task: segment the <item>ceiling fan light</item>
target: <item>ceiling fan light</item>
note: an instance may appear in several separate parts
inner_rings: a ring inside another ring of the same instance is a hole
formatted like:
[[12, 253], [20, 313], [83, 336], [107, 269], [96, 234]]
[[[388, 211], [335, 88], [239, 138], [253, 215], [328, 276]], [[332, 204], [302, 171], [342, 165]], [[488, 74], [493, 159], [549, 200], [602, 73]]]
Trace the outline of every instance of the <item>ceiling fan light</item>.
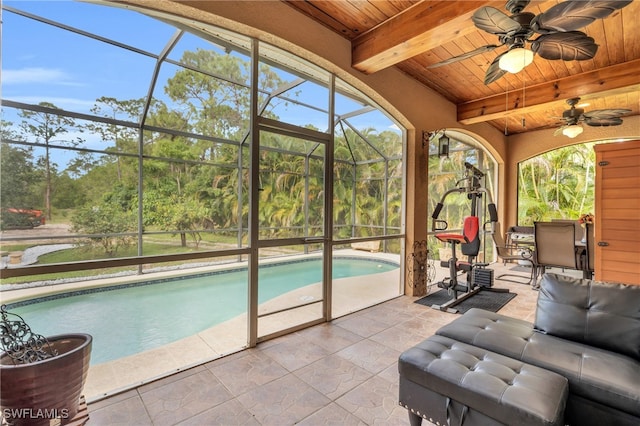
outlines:
[[574, 138], [581, 134], [584, 130], [582, 126], [578, 125], [571, 125], [566, 127], [562, 130], [562, 134], [570, 138]]
[[502, 56], [499, 61], [499, 68], [505, 71], [512, 73], [518, 73], [525, 67], [532, 63], [534, 55], [533, 51], [523, 48], [519, 47], [510, 49], [507, 53]]

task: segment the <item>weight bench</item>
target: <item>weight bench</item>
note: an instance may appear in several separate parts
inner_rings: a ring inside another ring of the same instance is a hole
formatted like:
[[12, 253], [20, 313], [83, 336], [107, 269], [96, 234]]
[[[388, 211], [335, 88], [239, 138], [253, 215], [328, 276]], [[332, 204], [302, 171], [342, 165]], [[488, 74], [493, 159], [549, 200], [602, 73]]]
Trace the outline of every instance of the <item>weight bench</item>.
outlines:
[[[457, 313], [456, 305], [473, 296], [484, 289], [496, 292], [508, 292], [508, 289], [496, 289], [490, 288], [490, 282], [488, 286], [479, 286], [475, 281], [476, 274], [471, 273], [488, 266], [488, 263], [472, 262], [478, 253], [480, 248], [479, 231], [479, 218], [476, 216], [470, 216], [465, 218], [462, 234], [450, 233], [439, 233], [434, 236], [442, 242], [450, 243], [451, 247], [452, 257], [446, 261], [441, 261], [441, 266], [449, 269], [449, 277], [445, 278], [442, 282], [438, 283], [438, 287], [445, 288], [452, 297], [449, 301], [441, 305], [432, 305], [432, 308], [451, 313]], [[467, 281], [466, 285], [459, 284], [457, 276], [460, 271], [467, 273]], [[458, 259], [456, 246], [460, 246], [463, 255], [468, 255], [468, 261], [462, 261]], [[458, 295], [459, 291], [463, 294]]]

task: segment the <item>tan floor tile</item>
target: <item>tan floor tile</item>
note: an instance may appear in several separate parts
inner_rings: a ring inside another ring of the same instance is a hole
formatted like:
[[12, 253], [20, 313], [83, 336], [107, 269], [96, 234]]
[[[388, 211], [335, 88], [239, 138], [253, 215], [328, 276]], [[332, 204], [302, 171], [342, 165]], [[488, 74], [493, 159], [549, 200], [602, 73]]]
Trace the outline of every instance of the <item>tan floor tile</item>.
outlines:
[[399, 375], [397, 362], [390, 366], [379, 373], [378, 372], [377, 376], [392, 383], [398, 384], [399, 382]]
[[183, 379], [191, 375], [199, 373], [207, 369], [202, 365], [189, 369], [185, 370], [157, 380], [141, 386], [137, 388], [139, 394], [141, 394], [178, 381]]
[[209, 370], [217, 377], [234, 396], [240, 395], [258, 386], [280, 378], [288, 374], [288, 371], [269, 356], [260, 351], [253, 351], [243, 356], [235, 359], [231, 362], [220, 364], [212, 363], [208, 365]]
[[191, 417], [219, 404], [232, 399], [232, 396], [220, 382], [208, 369], [143, 393], [141, 395], [142, 400], [152, 420], [155, 425], [171, 425]]
[[272, 358], [289, 371], [294, 371], [312, 363], [317, 360], [330, 354], [328, 350], [311, 342], [306, 341], [303, 339], [294, 337], [292, 340], [284, 341], [276, 345], [267, 347], [261, 351]]
[[363, 339], [363, 337], [347, 330], [341, 327], [337, 327], [330, 323], [323, 324], [300, 331], [297, 334], [306, 340], [310, 341], [326, 349], [331, 353], [334, 353]]
[[415, 304], [424, 308], [422, 312], [417, 316], [419, 317], [440, 325], [440, 326], [445, 325], [457, 318], [457, 314], [453, 314], [441, 311], [438, 309], [434, 309], [429, 306], [419, 305], [421, 304]]
[[252, 413], [260, 424], [277, 426], [294, 424], [330, 403], [330, 400], [294, 375], [290, 374], [282, 378], [261, 386], [241, 395], [237, 399], [248, 411]]
[[379, 343], [368, 340], [364, 340], [353, 345], [338, 352], [337, 354], [372, 373], [376, 374], [388, 367], [396, 362], [401, 352], [394, 350]]
[[378, 320], [369, 316], [361, 315], [345, 319], [335, 324], [363, 337], [369, 337], [384, 330], [389, 327], [389, 324]]
[[367, 426], [362, 420], [351, 414], [343, 408], [333, 402], [298, 423], [299, 426]]
[[401, 325], [387, 329], [370, 337], [370, 340], [380, 343], [390, 348], [401, 352], [410, 347], [411, 347], [424, 340], [423, 335], [414, 332], [410, 329], [408, 329], [401, 324]]
[[212, 425], [230, 426], [241, 425], [258, 426], [260, 425], [253, 415], [242, 406], [238, 401], [234, 399], [223, 403], [211, 409], [205, 411], [177, 424], [181, 426], [207, 426]]
[[144, 406], [140, 397], [136, 395], [119, 401], [115, 403], [94, 410], [93, 407], [89, 406], [89, 420], [86, 426], [110, 426], [151, 425], [152, 422]]
[[104, 399], [88, 404], [88, 412], [90, 413], [92, 412], [120, 402], [133, 397], [139, 397], [137, 389], [132, 389]]
[[439, 328], [443, 326], [442, 322], [438, 322], [431, 318], [427, 317], [427, 318], [417, 316], [399, 325], [414, 334], [421, 336], [425, 339], [429, 336], [433, 334]]
[[209, 362], [204, 364], [205, 368], [213, 365], [220, 365], [237, 360], [251, 353], [259, 352], [259, 350], [255, 348], [247, 348], [247, 349], [236, 351], [238, 352], [231, 353], [223, 357], [215, 359]]
[[411, 314], [401, 309], [390, 307], [384, 304], [369, 308], [361, 317], [364, 318], [374, 319], [391, 327], [412, 318]]
[[295, 375], [319, 391], [330, 399], [334, 400], [353, 388], [359, 385], [372, 376], [372, 373], [337, 355], [330, 355], [296, 371]]
[[398, 384], [390, 382], [379, 377], [375, 376], [337, 400], [336, 403], [344, 408], [348, 411], [362, 420], [368, 425], [406, 425], [408, 422], [408, 417], [407, 410], [398, 404]]

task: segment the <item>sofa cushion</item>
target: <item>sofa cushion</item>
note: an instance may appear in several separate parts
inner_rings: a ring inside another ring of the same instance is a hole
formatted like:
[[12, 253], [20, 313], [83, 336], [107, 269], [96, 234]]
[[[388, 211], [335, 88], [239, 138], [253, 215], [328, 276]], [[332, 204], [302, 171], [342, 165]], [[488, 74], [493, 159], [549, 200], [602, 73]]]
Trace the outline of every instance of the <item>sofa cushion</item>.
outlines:
[[526, 346], [534, 331], [531, 323], [481, 309], [472, 308], [463, 315], [437, 330], [436, 334], [448, 337], [465, 343], [474, 345], [517, 359], [521, 359]]
[[640, 286], [601, 282], [553, 274], [544, 274], [541, 280], [534, 326], [536, 330], [559, 337], [625, 354], [640, 361]]
[[460, 317], [437, 330], [436, 334], [450, 338], [514, 358], [523, 362], [553, 371], [566, 377], [569, 381], [570, 396], [574, 394], [640, 417], [640, 362], [630, 357], [535, 331], [530, 323], [488, 311], [477, 309], [472, 309]]
[[569, 380], [571, 393], [599, 403], [640, 417], [640, 363], [632, 358], [613, 352], [549, 335], [534, 333], [528, 343], [521, 360], [528, 363], [559, 373]]

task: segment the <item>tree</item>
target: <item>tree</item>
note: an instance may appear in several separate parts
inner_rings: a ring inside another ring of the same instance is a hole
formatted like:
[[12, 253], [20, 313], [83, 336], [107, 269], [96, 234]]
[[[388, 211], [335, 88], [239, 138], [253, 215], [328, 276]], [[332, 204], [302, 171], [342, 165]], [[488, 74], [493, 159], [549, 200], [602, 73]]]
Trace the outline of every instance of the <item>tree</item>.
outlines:
[[[250, 91], [241, 83], [249, 80], [249, 63], [235, 56], [229, 55], [222, 55], [212, 50], [198, 49], [194, 51], [185, 51], [180, 61], [192, 69], [184, 69], [179, 71], [170, 79], [165, 87], [165, 91], [170, 98], [180, 104], [186, 112], [186, 118], [195, 132], [206, 135], [215, 136], [232, 140], [237, 140], [248, 130], [249, 104]], [[217, 157], [219, 146], [209, 144], [204, 148], [209, 151], [205, 158], [211, 159]], [[224, 78], [215, 78], [208, 74], [224, 76]], [[194, 71], [193, 69], [200, 69], [210, 74]]]
[[[59, 139], [63, 136], [67, 134], [72, 130], [77, 128], [74, 120], [52, 112], [20, 110], [19, 115], [23, 120], [20, 125], [22, 131], [24, 136], [33, 139], [29, 141], [45, 145], [45, 154], [37, 159], [44, 169], [45, 190], [44, 201], [47, 219], [51, 221], [52, 213], [52, 206], [51, 202], [53, 187], [53, 176], [56, 172], [56, 164], [51, 161], [50, 146], [54, 142], [60, 145], [74, 146], [78, 144], [80, 140]], [[59, 110], [61, 109], [48, 102], [40, 102], [39, 106], [52, 110]]]
[[[20, 210], [40, 207], [38, 194], [34, 189], [38, 180], [33, 168], [33, 157], [31, 148], [13, 144], [4, 141], [13, 139], [8, 131], [2, 130], [2, 136], [3, 142], [0, 145], [0, 200], [2, 204], [2, 210], [0, 210], [0, 229], [30, 227], [34, 224], [30, 214], [21, 213]], [[2, 128], [7, 129], [4, 122]]]
[[[170, 230], [170, 225], [180, 232], [182, 245], [186, 245], [186, 234], [190, 235], [198, 245], [200, 236], [196, 229], [227, 227], [239, 223], [248, 212], [246, 205], [246, 180], [242, 180], [243, 190], [238, 187], [243, 173], [238, 163], [241, 146], [233, 141], [240, 141], [248, 134], [250, 90], [246, 86], [250, 73], [249, 62], [233, 55], [221, 55], [212, 50], [185, 51], [180, 61], [189, 67], [177, 71], [164, 88], [165, 92], [177, 105], [171, 110], [161, 103], [154, 104], [146, 121], [150, 125], [217, 137], [220, 141], [187, 138], [169, 134], [145, 132], [145, 153], [155, 159], [144, 160], [145, 192], [144, 199], [145, 225]], [[275, 73], [261, 73], [261, 84], [265, 89], [276, 87], [280, 81]], [[238, 194], [239, 190], [245, 200], [239, 207]], [[202, 160], [207, 164], [193, 164]], [[164, 159], [175, 159], [183, 161], [168, 161]], [[207, 215], [199, 218], [195, 213]]]
[[91, 235], [88, 240], [93, 244], [101, 247], [107, 255], [111, 257], [116, 255], [119, 247], [130, 245], [133, 241], [133, 237], [126, 235], [113, 235], [130, 233], [135, 231], [135, 217], [131, 211], [124, 210], [121, 206], [109, 199], [109, 197], [105, 197], [105, 200], [98, 205], [82, 207], [72, 218], [72, 232]]
[[72, 178], [69, 173], [65, 171], [55, 178], [54, 184], [55, 190], [53, 194], [52, 203], [59, 209], [70, 209], [82, 206], [86, 201], [86, 193], [80, 180]]
[[10, 142], [18, 139], [18, 136], [13, 127], [13, 123], [5, 120], [0, 120], [0, 159], [0, 199], [3, 207], [23, 208], [30, 207], [28, 208], [42, 207], [36, 192], [34, 189], [37, 182], [37, 176], [33, 169], [33, 148], [16, 144]]
[[523, 162], [519, 166], [518, 199], [518, 225], [532, 225], [534, 221], [547, 221], [553, 219], [577, 219], [581, 213], [593, 211], [594, 201], [594, 171], [595, 155], [592, 143], [574, 145], [557, 149], [540, 155]]
[[3, 142], [0, 144], [0, 157], [1, 161], [0, 166], [0, 198], [3, 207], [26, 208], [31, 208], [40, 207], [40, 198], [33, 190], [38, 181], [37, 175], [34, 171], [32, 149], [28, 147], [23, 147]]
[[197, 249], [202, 238], [200, 232], [207, 226], [208, 218], [210, 215], [210, 211], [205, 204], [195, 199], [183, 197], [172, 197], [168, 203], [162, 204], [157, 214], [161, 217], [162, 229], [169, 230], [178, 230], [181, 237], [181, 246], [186, 248], [186, 234], [191, 237]]
[[[97, 122], [92, 122], [85, 126], [90, 131], [96, 133], [101, 136], [103, 142], [107, 143], [110, 142], [113, 144], [104, 150], [116, 154], [112, 157], [115, 161], [118, 181], [123, 182], [123, 162], [131, 161], [118, 154], [127, 153], [132, 154], [138, 152], [138, 144], [139, 130], [135, 128], [123, 126], [111, 123]], [[115, 120], [118, 119], [139, 122], [144, 104], [144, 99], [124, 100], [119, 100], [109, 97], [99, 97], [90, 111], [97, 115]]]

